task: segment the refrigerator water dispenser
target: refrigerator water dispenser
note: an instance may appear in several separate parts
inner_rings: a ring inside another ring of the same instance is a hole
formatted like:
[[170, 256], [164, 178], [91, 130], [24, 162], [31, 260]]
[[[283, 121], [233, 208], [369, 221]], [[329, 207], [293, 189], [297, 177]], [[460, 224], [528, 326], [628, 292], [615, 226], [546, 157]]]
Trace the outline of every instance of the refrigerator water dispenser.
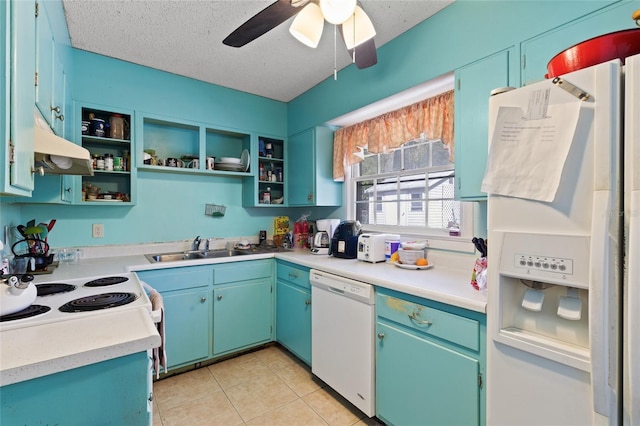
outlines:
[[496, 285], [499, 296], [499, 317], [491, 333], [496, 341], [581, 369], [588, 368], [590, 357], [589, 332], [589, 238], [585, 236], [557, 235], [505, 232], [496, 253], [499, 264], [498, 280]]

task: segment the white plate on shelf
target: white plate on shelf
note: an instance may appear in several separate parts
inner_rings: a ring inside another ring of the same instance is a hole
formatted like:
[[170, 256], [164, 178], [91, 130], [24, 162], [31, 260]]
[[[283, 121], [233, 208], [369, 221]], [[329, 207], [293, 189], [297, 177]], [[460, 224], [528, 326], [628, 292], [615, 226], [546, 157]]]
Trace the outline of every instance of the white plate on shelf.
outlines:
[[223, 163], [240, 165], [242, 164], [242, 160], [241, 158], [229, 157], [222, 157], [219, 159], [219, 163]]
[[245, 148], [242, 152], [241, 157], [241, 164], [243, 165], [244, 169], [243, 171], [248, 171], [250, 163], [250, 155], [248, 150], [246, 149]]
[[236, 164], [222, 163], [216, 162], [214, 165], [214, 170], [231, 171], [241, 172], [245, 171], [244, 165], [240, 164]]
[[87, 199], [86, 202], [123, 202], [123, 200], [121, 199]]
[[394, 264], [396, 266], [403, 269], [416, 270], [423, 270], [432, 268], [434, 265], [431, 263], [427, 264], [429, 265], [422, 266], [406, 264], [402, 264], [396, 261]]

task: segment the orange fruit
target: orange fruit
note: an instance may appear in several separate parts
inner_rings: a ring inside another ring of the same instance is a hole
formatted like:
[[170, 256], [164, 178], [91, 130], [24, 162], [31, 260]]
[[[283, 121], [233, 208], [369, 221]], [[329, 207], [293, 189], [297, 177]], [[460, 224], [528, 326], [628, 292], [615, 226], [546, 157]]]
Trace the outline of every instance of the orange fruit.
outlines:
[[390, 260], [392, 261], [390, 262], [394, 262], [399, 261], [399, 254], [396, 252], [394, 252], [391, 256]]
[[427, 259], [423, 258], [420, 258], [416, 260], [416, 265], [419, 266], [427, 266], [428, 264], [428, 263]]

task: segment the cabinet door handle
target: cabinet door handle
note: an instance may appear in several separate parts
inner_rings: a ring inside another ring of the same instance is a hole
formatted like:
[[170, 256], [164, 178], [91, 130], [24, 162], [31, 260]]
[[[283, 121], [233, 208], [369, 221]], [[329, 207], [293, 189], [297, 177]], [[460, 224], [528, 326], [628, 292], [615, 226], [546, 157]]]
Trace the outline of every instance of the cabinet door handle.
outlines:
[[217, 296], [217, 300], [222, 300], [222, 295], [221, 294]]
[[205, 298], [207, 297], [203, 297], [200, 299], [201, 303], [205, 303], [207, 299]]
[[418, 318], [417, 317], [415, 313], [412, 313], [408, 315], [409, 319], [419, 325], [423, 325], [430, 326], [433, 324], [432, 321], [426, 320], [422, 320]]
[[71, 188], [71, 187], [68, 188], [67, 189], [66, 187], [65, 192], [69, 192], [70, 193], [72, 189]]
[[54, 118], [61, 120], [59, 121], [64, 121], [64, 117], [65, 118], [63, 114], [59, 114], [61, 115], [56, 115], [56, 117]]
[[380, 332], [382, 333], [378, 333], [377, 336], [380, 340], [383, 340], [385, 336], [384, 333]]
[[296, 279], [298, 278], [298, 274], [297, 273], [289, 272], [289, 274], [288, 275], [290, 279]]
[[61, 110], [60, 106], [51, 106], [50, 109], [52, 111], [59, 114], [61, 111]]
[[310, 299], [306, 299], [305, 301], [305, 305], [311, 305], [311, 301]]

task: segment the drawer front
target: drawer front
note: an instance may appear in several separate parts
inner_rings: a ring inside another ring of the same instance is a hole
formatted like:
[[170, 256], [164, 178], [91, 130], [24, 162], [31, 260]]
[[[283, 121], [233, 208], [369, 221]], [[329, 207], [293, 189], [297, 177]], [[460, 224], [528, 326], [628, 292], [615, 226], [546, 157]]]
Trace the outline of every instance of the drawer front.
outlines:
[[277, 279], [287, 281], [298, 286], [302, 288], [309, 289], [311, 288], [310, 283], [310, 278], [309, 268], [291, 265], [291, 264], [280, 262], [278, 262], [277, 267]]
[[203, 286], [207, 286], [211, 284], [213, 275], [211, 266], [195, 266], [188, 267], [142, 271], [136, 272], [140, 280], [145, 282], [155, 289], [159, 292], [170, 291]]
[[476, 351], [480, 350], [480, 325], [478, 321], [449, 313], [444, 311], [386, 295], [378, 294], [376, 305], [377, 316], [400, 324], [427, 336], [433, 336]]
[[257, 279], [262, 278], [268, 278], [272, 276], [272, 266], [273, 262], [270, 258], [266, 260], [259, 260], [235, 262], [222, 265], [216, 265], [214, 272], [214, 284], [219, 284]]

